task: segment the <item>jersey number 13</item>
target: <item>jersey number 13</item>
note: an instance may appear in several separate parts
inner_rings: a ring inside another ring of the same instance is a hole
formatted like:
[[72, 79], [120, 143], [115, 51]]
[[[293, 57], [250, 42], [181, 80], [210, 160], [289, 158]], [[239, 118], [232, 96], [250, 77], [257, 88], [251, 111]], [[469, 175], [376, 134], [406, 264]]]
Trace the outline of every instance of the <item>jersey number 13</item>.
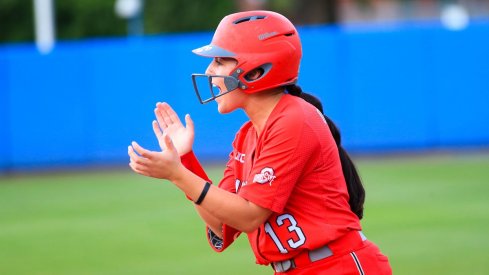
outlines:
[[[284, 226], [286, 219], [289, 225], [287, 228], [290, 233], [295, 236], [287, 239], [287, 243], [290, 248], [295, 249], [299, 247], [305, 243], [306, 239], [301, 228], [297, 224], [296, 220], [292, 215], [288, 214], [284, 214], [276, 217], [276, 223], [278, 227]], [[266, 233], [270, 236], [277, 247], [282, 254], [288, 253], [288, 250], [284, 246], [280, 240], [275, 232], [274, 232], [270, 222], [266, 222], [264, 227]]]

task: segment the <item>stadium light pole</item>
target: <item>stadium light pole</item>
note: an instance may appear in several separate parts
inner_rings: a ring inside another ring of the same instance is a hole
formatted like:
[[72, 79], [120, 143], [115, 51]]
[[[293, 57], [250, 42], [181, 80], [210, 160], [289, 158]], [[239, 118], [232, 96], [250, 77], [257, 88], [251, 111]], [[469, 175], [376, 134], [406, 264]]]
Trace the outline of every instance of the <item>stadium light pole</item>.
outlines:
[[115, 3], [115, 11], [118, 16], [127, 20], [127, 30], [129, 36], [140, 36], [144, 34], [143, 14], [144, 6], [144, 0], [117, 0]]
[[449, 3], [442, 7], [440, 18], [442, 25], [449, 30], [455, 31], [459, 31], [464, 29], [468, 27], [470, 19], [469, 13], [466, 8], [462, 5], [455, 2]]
[[35, 31], [36, 46], [41, 54], [47, 54], [51, 52], [54, 46], [55, 42], [55, 30], [54, 17], [53, 0], [33, 0], [34, 2]]

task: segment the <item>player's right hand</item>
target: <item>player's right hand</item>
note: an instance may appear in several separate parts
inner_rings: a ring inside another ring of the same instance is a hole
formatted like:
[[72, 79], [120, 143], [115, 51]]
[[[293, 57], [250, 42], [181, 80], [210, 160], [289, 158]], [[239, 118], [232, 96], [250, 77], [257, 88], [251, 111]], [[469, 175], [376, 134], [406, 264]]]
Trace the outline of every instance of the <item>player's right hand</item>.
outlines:
[[172, 182], [179, 177], [183, 166], [178, 155], [178, 153], [170, 137], [166, 133], [162, 137], [163, 147], [161, 152], [147, 150], [134, 141], [128, 147], [128, 154], [130, 158], [130, 162], [129, 165], [133, 171], [139, 174], [155, 178], [171, 180]]
[[165, 142], [163, 138], [163, 133], [166, 133], [171, 139], [180, 156], [184, 155], [192, 150], [194, 139], [194, 124], [188, 113], [185, 117], [186, 126], [183, 125], [178, 116], [168, 103], [163, 102], [163, 103], [158, 102], [154, 111], [156, 117], [156, 121], [153, 121], [153, 129], [159, 143], [161, 149], [164, 150], [165, 146]]

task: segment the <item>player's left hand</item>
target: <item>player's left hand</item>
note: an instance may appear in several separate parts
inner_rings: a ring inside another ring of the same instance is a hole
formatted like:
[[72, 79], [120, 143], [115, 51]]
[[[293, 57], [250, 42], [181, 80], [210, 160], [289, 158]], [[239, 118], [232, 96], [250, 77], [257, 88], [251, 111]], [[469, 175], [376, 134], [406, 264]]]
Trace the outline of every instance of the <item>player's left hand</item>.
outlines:
[[194, 124], [188, 113], [185, 117], [186, 124], [184, 127], [177, 114], [168, 103], [164, 102], [162, 103], [158, 102], [154, 111], [157, 120], [153, 122], [153, 130], [163, 151], [164, 145], [164, 141], [162, 140], [163, 132], [170, 136], [175, 147], [180, 155], [181, 156], [191, 151], [194, 140]]
[[134, 141], [132, 143], [128, 148], [128, 154], [130, 158], [130, 162], [129, 165], [133, 171], [139, 174], [155, 178], [166, 179], [171, 181], [178, 176], [179, 168], [182, 166], [179, 155], [169, 135], [163, 133], [162, 139], [163, 151], [159, 152], [147, 150]]

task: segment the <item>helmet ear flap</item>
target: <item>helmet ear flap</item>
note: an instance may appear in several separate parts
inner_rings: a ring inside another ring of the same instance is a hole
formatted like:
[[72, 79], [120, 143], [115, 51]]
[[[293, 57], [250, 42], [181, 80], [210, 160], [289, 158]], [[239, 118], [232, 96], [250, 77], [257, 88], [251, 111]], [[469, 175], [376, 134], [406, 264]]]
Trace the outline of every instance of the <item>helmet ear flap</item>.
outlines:
[[271, 69], [272, 68], [272, 64], [270, 63], [266, 63], [253, 69], [248, 72], [244, 77], [244, 79], [248, 82], [252, 82], [257, 81], [264, 77]]

